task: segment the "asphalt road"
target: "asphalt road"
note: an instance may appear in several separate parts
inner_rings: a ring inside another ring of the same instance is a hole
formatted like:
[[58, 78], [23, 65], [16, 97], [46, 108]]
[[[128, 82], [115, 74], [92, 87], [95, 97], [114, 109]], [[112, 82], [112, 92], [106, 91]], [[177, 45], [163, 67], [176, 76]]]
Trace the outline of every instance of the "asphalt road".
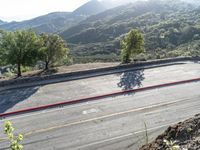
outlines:
[[[6, 119], [12, 121], [16, 128], [16, 133], [23, 133], [25, 136], [25, 140], [23, 141], [24, 149], [29, 150], [99, 150], [135, 150], [145, 143], [144, 122], [147, 124], [148, 134], [149, 141], [164, 130], [169, 125], [179, 122], [200, 112], [200, 82], [195, 82], [193, 83], [183, 84], [174, 86], [150, 90], [128, 95], [124, 95], [107, 98], [96, 101], [58, 108], [31, 113], [13, 117]], [[0, 134], [0, 149], [6, 149], [8, 142], [4, 140], [5, 135], [1, 132], [4, 120], [0, 120], [1, 129]]]
[[116, 74], [95, 77], [78, 80], [47, 85], [41, 86], [35, 86], [27, 88], [22, 88], [13, 90], [9, 90], [0, 92], [0, 113], [8, 112], [17, 110], [22, 109], [55, 103], [77, 99], [86, 97], [95, 96], [101, 94], [107, 94], [107, 93], [130, 89], [134, 89], [140, 87], [144, 87], [150, 85], [155, 85], [160, 84], [182, 80], [186, 80], [200, 77], [200, 63], [193, 63], [187, 62], [184, 64], [179, 64], [168, 66], [162, 67], [143, 70], [125, 72]]

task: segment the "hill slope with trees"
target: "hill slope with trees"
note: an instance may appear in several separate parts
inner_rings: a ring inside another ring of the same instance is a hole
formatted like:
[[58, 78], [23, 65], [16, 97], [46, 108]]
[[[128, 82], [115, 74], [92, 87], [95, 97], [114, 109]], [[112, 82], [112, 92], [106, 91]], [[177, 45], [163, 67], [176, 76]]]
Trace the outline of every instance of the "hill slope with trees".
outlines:
[[[151, 57], [161, 58], [170, 56], [183, 55], [192, 55], [197, 53], [192, 49], [188, 48], [188, 44], [194, 43], [193, 47], [200, 48], [199, 42], [200, 38], [200, 7], [197, 6], [190, 3], [186, 3], [181, 1], [163, 0], [151, 0], [149, 1], [141, 1], [111, 9], [90, 17], [81, 22], [77, 25], [72, 27], [65, 31], [59, 34], [70, 44], [72, 51], [72, 55], [77, 58], [77, 61], [83, 61], [87, 59], [91, 58], [91, 60], [114, 60], [119, 59], [120, 50], [120, 46], [119, 42], [126, 33], [133, 29], [137, 29], [141, 30], [144, 35], [145, 39], [145, 46], [146, 52], [145, 57]], [[180, 47], [184, 47], [185, 50], [180, 49]]]

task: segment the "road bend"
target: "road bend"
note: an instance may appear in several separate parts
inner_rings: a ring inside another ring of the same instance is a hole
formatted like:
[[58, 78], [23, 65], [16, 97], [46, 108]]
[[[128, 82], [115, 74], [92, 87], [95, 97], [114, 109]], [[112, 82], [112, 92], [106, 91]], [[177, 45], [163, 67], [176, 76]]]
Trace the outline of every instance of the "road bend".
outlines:
[[[200, 112], [200, 91], [199, 93], [200, 86], [199, 82], [194, 82], [173, 86], [172, 87], [158, 88], [133, 94], [123, 95], [101, 99], [97, 101], [89, 102], [61, 108], [57, 108], [35, 112], [18, 116], [9, 117], [0, 121], [1, 129], [4, 121], [8, 120], [12, 121], [16, 129], [15, 133], [22, 133], [26, 136], [23, 142], [25, 149], [32, 150], [38, 149], [43, 150], [54, 150], [52, 149], [61, 150], [65, 149], [68, 150], [92, 150], [96, 149], [101, 150], [109, 150], [138, 149], [143, 144], [145, 144], [145, 138], [144, 134], [145, 130], [144, 124], [148, 125], [147, 126], [149, 142], [160, 133], [168, 126], [188, 118]], [[0, 149], [7, 149], [8, 143], [3, 132], [0, 132]]]

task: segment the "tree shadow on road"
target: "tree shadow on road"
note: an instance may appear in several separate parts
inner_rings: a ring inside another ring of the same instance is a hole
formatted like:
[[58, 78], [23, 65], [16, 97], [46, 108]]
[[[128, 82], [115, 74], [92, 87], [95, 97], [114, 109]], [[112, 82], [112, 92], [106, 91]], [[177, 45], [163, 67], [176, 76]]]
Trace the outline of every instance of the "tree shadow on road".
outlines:
[[138, 70], [136, 71], [124, 72], [121, 74], [120, 75], [120, 82], [116, 85], [118, 85], [118, 87], [122, 88], [123, 91], [128, 90], [134, 89], [136, 87], [141, 87], [142, 85], [142, 81], [145, 79], [144, 74], [144, 70]]
[[19, 103], [27, 99], [32, 95], [38, 91], [38, 87], [31, 87], [29, 88], [24, 88], [12, 90], [9, 90], [0, 92], [0, 113], [3, 113], [7, 111], [7, 110], [12, 108]]

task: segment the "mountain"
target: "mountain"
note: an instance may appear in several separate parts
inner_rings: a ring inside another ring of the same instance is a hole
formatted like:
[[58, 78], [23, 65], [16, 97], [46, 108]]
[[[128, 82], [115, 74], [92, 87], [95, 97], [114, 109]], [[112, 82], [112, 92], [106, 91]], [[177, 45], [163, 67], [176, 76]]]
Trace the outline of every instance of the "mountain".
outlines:
[[184, 46], [192, 42], [196, 43], [196, 51], [200, 46], [196, 41], [200, 40], [200, 8], [198, 8], [194, 5], [180, 1], [180, 0], [175, 1], [171, 0], [151, 0], [149, 1], [140, 1], [121, 6], [111, 9], [105, 11], [99, 14], [93, 15], [82, 21], [77, 25], [70, 28], [60, 33], [60, 34], [67, 42], [71, 47], [72, 51], [71, 52], [77, 61], [85, 61], [91, 59], [91, 61], [96, 60], [103, 60], [106, 58], [111, 60], [115, 59], [119, 59], [120, 49], [119, 42], [122, 37], [128, 32], [132, 29], [140, 29], [143, 33], [145, 37], [145, 48], [147, 52], [145, 57], [159, 57], [157, 58], [167, 57], [173, 55], [193, 55], [194, 51], [186, 52], [188, 51], [176, 51], [176, 48]]
[[7, 23], [1, 20], [0, 21], [0, 25]]
[[71, 50], [71, 54], [73, 57], [75, 62], [84, 62], [100, 60], [103, 61], [115, 61], [120, 59], [120, 41], [124, 36], [128, 32], [132, 29], [139, 29], [144, 34], [145, 40], [145, 45], [146, 53], [141, 55], [142, 57], [149, 58], [163, 58], [167, 57], [195, 55], [199, 53], [200, 45], [200, 6], [199, 1], [193, 0], [138, 0], [92, 0], [77, 9], [73, 12], [55, 12], [29, 20], [20, 22], [13, 22], [1, 25], [0, 28], [2, 28], [13, 31], [18, 29], [31, 28], [39, 32], [58, 33], [65, 39]]
[[85, 17], [77, 15], [73, 15], [72, 13], [68, 12], [55, 12], [53, 13], [52, 13], [38, 17], [33, 19], [20, 22], [11, 22], [6, 24], [0, 25], [0, 28], [2, 28], [9, 31], [13, 31], [17, 30], [22, 29], [32, 28], [38, 32], [46, 32], [50, 33], [57, 32], [57, 31], [65, 29], [72, 26], [82, 20], [86, 18]]
[[87, 3], [83, 5], [74, 11], [73, 14], [80, 15], [88, 16], [92, 15], [97, 14], [106, 10], [107, 9], [100, 1], [96, 0], [92, 0]]
[[43, 32], [52, 33], [61, 31], [70, 27], [76, 24], [85, 19], [89, 16], [105, 11], [107, 8], [102, 3], [97, 0], [91, 0], [82, 6], [78, 8], [73, 12], [55, 12], [28, 20], [20, 22], [12, 22], [5, 24], [0, 23], [0, 28], [10, 31], [13, 31], [23, 29], [32, 28], [36, 31], [39, 32]]
[[100, 13], [106, 10], [126, 3], [134, 0], [119, 0], [115, 1], [109, 0], [104, 0], [100, 1], [96, 0], [92, 0], [76, 9], [74, 12], [55, 12], [45, 15], [41, 16], [28, 20], [20, 22], [15, 22], [6, 23], [0, 22], [0, 28], [10, 31], [13, 31], [23, 29], [31, 28], [38, 32], [38, 33], [43, 32], [51, 33], [60, 32], [69, 28], [77, 24], [85, 19], [90, 16], [93, 15]]
[[113, 0], [115, 1], [111, 0], [100, 0], [102, 1], [96, 0], [92, 0], [87, 3], [83, 5], [77, 9], [73, 12], [74, 14], [85, 15], [89, 16], [97, 14], [102, 12], [108, 9], [110, 9], [118, 6], [123, 5], [128, 3], [138, 1], [136, 0]]

